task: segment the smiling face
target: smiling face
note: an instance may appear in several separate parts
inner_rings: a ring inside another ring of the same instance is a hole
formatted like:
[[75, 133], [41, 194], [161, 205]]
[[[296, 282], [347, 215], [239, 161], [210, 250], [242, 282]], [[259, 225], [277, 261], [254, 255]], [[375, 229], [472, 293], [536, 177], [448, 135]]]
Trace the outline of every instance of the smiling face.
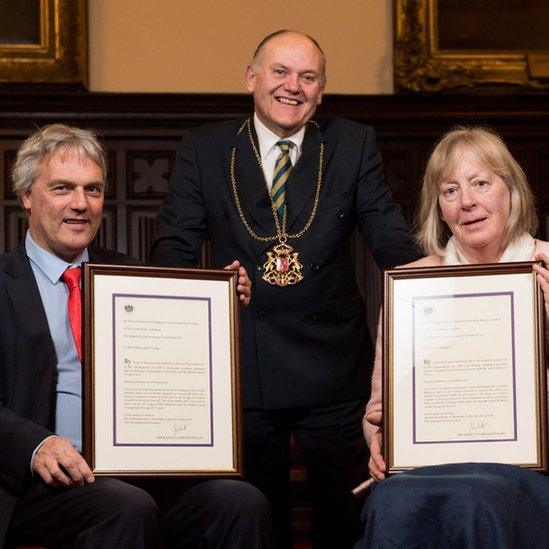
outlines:
[[317, 106], [321, 103], [324, 87], [324, 56], [310, 39], [298, 33], [287, 32], [274, 37], [264, 44], [255, 62], [246, 68], [246, 76], [247, 90], [253, 94], [256, 113], [262, 123], [280, 137], [287, 137], [297, 132], [313, 115]]
[[100, 226], [104, 197], [104, 185], [102, 168], [89, 159], [81, 157], [72, 150], [57, 153], [41, 163], [38, 177], [30, 189], [21, 195], [22, 204], [29, 215], [29, 231], [34, 241], [43, 248], [69, 262], [73, 261], [93, 240]]
[[455, 169], [444, 177], [440, 185], [439, 205], [442, 217], [454, 236], [457, 248], [472, 262], [498, 262], [505, 249], [511, 198], [510, 192], [504, 181], [487, 167], [482, 165], [471, 151], [465, 147], [460, 147], [455, 154]]

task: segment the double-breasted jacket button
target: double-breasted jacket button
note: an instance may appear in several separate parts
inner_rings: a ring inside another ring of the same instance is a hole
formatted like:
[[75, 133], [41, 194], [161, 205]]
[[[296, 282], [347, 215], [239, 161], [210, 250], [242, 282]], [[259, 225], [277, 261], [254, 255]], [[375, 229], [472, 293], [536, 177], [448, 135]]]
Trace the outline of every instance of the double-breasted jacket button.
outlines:
[[311, 271], [314, 273], [318, 272], [320, 269], [320, 265], [316, 263], [312, 263], [310, 266]]
[[339, 209], [336, 214], [338, 219], [344, 219], [345, 215], [345, 212], [341, 209]]
[[257, 315], [257, 319], [260, 321], [263, 321], [267, 319], [267, 313], [264, 311], [258, 311]]

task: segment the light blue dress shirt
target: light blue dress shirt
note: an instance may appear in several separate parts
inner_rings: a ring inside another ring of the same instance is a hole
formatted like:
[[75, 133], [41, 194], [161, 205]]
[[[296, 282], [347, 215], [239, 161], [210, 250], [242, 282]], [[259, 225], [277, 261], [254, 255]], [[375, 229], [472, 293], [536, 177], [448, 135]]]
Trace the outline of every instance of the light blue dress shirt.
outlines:
[[66, 285], [60, 278], [66, 268], [80, 266], [82, 262], [89, 261], [89, 256], [86, 248], [73, 263], [68, 263], [52, 253], [45, 250], [34, 242], [28, 231], [25, 242], [26, 252], [36, 279], [45, 311], [50, 332], [56, 352], [58, 376], [56, 391], [55, 432], [61, 436], [67, 437], [80, 452], [82, 448], [82, 378], [81, 365], [72, 333], [67, 311], [68, 297], [69, 293]]

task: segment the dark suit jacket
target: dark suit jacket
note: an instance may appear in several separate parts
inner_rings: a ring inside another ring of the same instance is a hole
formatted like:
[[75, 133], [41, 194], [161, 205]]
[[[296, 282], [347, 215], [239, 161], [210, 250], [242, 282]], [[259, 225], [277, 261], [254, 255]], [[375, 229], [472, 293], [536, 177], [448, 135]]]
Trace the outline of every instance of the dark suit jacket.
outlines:
[[[56, 368], [57, 360], [38, 287], [22, 242], [16, 250], [0, 256], [0, 546], [2, 546], [18, 494], [22, 493], [30, 479], [29, 465], [32, 453], [38, 444], [46, 437], [53, 434], [57, 372]], [[125, 255], [99, 248], [89, 247], [90, 260], [97, 263], [119, 264], [138, 263], [135, 259]]]
[[317, 216], [310, 228], [301, 238], [287, 242], [299, 252], [305, 280], [294, 286], [282, 288], [271, 286], [261, 279], [266, 253], [275, 243], [258, 242], [248, 234], [235, 208], [229, 175], [230, 157], [233, 147], [236, 152], [236, 177], [240, 199], [247, 220], [259, 235], [273, 235], [275, 231], [272, 211], [261, 169], [252, 149], [246, 130], [236, 135], [243, 121], [231, 121], [194, 128], [184, 134], [172, 175], [169, 196], [159, 212], [160, 229], [152, 249], [151, 262], [169, 265], [196, 265], [205, 233], [210, 234], [212, 266], [221, 267], [238, 258], [246, 268], [252, 281], [252, 303], [242, 313], [243, 373], [243, 394], [245, 407], [270, 409], [330, 404], [368, 395], [373, 352], [364, 317], [364, 306], [356, 284], [352, 262], [351, 237], [357, 227], [366, 239], [379, 265], [386, 268], [405, 263], [417, 257], [408, 228], [383, 179], [381, 160], [371, 128], [346, 120], [334, 119], [321, 122], [319, 126], [308, 124], [301, 156], [290, 174], [286, 191], [289, 233], [301, 230], [310, 215], [317, 178], [320, 144], [325, 143], [324, 173]]

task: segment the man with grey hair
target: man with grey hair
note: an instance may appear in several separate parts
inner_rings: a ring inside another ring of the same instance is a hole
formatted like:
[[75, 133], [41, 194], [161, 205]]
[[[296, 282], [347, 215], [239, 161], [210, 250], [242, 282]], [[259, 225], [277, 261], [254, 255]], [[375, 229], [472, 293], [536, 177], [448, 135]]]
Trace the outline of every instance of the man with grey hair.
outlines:
[[[106, 175], [106, 151], [92, 132], [55, 123], [37, 131], [20, 146], [12, 173], [15, 190], [28, 216], [29, 229], [24, 240], [17, 249], [0, 256], [0, 447], [0, 545], [39, 544], [50, 547], [115, 548], [154, 548], [162, 541], [169, 547], [181, 547], [206, 540], [210, 547], [224, 542], [226, 547], [270, 547], [269, 511], [263, 496], [252, 486], [242, 482], [224, 480], [204, 482], [186, 491], [165, 514], [162, 529], [160, 512], [151, 496], [140, 488], [113, 478], [96, 478], [80, 453], [82, 438], [81, 330], [78, 318], [69, 311], [80, 298], [80, 265], [86, 261], [111, 264], [134, 264], [138, 262], [128, 256], [91, 245], [101, 223]], [[249, 294], [247, 280], [241, 280], [246, 287], [242, 293]]]
[[352, 262], [352, 237], [356, 228], [362, 233], [380, 267], [390, 267], [417, 258], [409, 231], [383, 180], [382, 163], [371, 128], [343, 119], [312, 121], [326, 85], [325, 55], [316, 41], [302, 33], [281, 29], [262, 40], [246, 70], [246, 85], [254, 100], [255, 113], [246, 120], [228, 121], [185, 131], [171, 178], [169, 197], [159, 211], [160, 227], [151, 255], [152, 262], [170, 265], [196, 265], [205, 233], [209, 236], [213, 267], [237, 257], [251, 275], [254, 289], [253, 300], [242, 316], [245, 460], [248, 479], [262, 489], [272, 503], [278, 547], [290, 547], [289, 457], [290, 437], [292, 433], [311, 480], [313, 511], [313, 543], [315, 547], [348, 548], [360, 534], [360, 504], [350, 492], [367, 474], [368, 455], [361, 427], [373, 357], [372, 343], [365, 324], [364, 305], [356, 284]]

